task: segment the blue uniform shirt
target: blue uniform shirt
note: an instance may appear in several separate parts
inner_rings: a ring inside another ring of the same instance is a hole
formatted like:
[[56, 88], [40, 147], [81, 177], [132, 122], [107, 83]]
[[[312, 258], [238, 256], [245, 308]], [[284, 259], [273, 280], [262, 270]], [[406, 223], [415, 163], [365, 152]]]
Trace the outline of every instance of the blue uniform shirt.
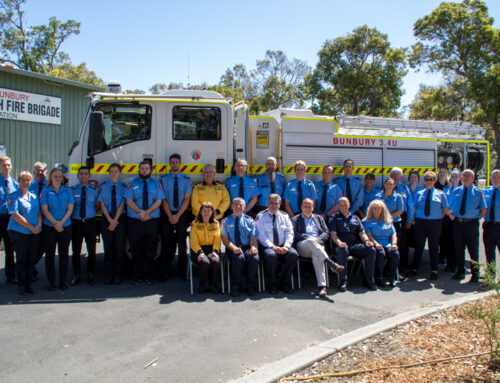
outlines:
[[257, 231], [254, 222], [252, 218], [243, 214], [238, 217], [232, 214], [223, 220], [222, 224], [221, 235], [228, 237], [233, 244], [237, 243], [236, 242], [235, 235], [235, 227], [236, 221], [238, 221], [239, 227], [240, 238], [241, 244], [245, 246], [249, 245], [251, 237], [257, 237]]
[[[353, 176], [352, 175], [349, 179], [352, 201], [350, 211], [352, 213], [356, 212], [363, 205], [364, 201], [364, 192], [362, 182], [361, 180]], [[342, 191], [343, 196], [347, 197], [346, 186], [347, 181], [347, 177], [345, 175], [338, 178], [333, 181], [335, 183], [339, 186]]]
[[349, 246], [353, 246], [353, 245], [361, 242], [359, 235], [364, 229], [361, 221], [357, 215], [350, 214], [346, 217], [339, 211], [329, 218], [328, 223], [328, 227], [330, 232], [335, 232], [340, 240], [344, 242]]
[[[242, 176], [243, 184], [243, 192], [246, 206], [254, 196], [259, 196], [260, 194], [259, 188], [255, 179], [247, 175]], [[226, 180], [226, 187], [229, 193], [231, 201], [239, 196], [240, 182], [240, 176], [235, 175]]]
[[[283, 198], [289, 200], [290, 205], [294, 213], [301, 213], [301, 208], [298, 204], [298, 184], [299, 182], [297, 178], [295, 178], [287, 184], [284, 194]], [[317, 199], [317, 193], [314, 184], [310, 181], [304, 178], [301, 182], [302, 194], [303, 199], [308, 198], [312, 199], [313, 201]]]
[[[267, 172], [265, 172], [259, 176], [258, 175], [257, 181], [260, 192], [260, 196], [258, 201], [258, 205], [262, 207], [267, 207], [268, 198], [271, 193], [271, 182], [268, 178]], [[279, 173], [275, 173], [275, 194], [282, 196], [285, 189], [286, 185], [285, 177]]]
[[171, 212], [177, 212], [181, 207], [184, 201], [185, 195], [192, 193], [192, 183], [190, 177], [187, 176], [180, 172], [179, 172], [177, 176], [178, 190], [178, 206], [174, 206], [174, 194], [175, 176], [172, 172], [162, 177], [161, 180], [165, 197], [169, 205]]
[[404, 205], [403, 212], [407, 212], [407, 219], [405, 223], [403, 224], [410, 223], [411, 223], [414, 217], [414, 205], [410, 190], [407, 186], [399, 182], [396, 186], [395, 188], [396, 192], [400, 194], [403, 198]]
[[[485, 221], [490, 222], [490, 213], [491, 209], [493, 192], [494, 192], [495, 188], [494, 186], [490, 186], [483, 190], [488, 209], [488, 210], [485, 216]], [[500, 222], [500, 188], [496, 188], [495, 201], [495, 207], [494, 218], [495, 222]]]
[[454, 189], [452, 193], [452, 201], [451, 210], [453, 211], [453, 215], [458, 218], [470, 219], [475, 218], [479, 218], [481, 214], [481, 209], [487, 208], [486, 201], [483, 193], [480, 189], [473, 185], [469, 186], [467, 189], [467, 195], [465, 207], [465, 214], [463, 215], [460, 214], [460, 209], [465, 186], [462, 185]]
[[417, 186], [414, 192], [409, 185], [408, 188], [408, 189], [412, 198], [414, 205], [415, 205], [416, 198], [419, 191], [424, 190], [426, 189], [420, 186]]
[[455, 187], [452, 185], [447, 185], [443, 190], [443, 191], [445, 194], [446, 195], [449, 208], [450, 209], [452, 208], [453, 204], [452, 197], [453, 199], [453, 192], [456, 187]]
[[[38, 215], [41, 213], [39, 199], [36, 193], [28, 192], [25, 198], [20, 191], [16, 191], [8, 196], [8, 202], [7, 202], [9, 214], [13, 214], [15, 213], [19, 214], [27, 220], [31, 225], [36, 226], [38, 223]], [[17, 222], [11, 217], [10, 218], [8, 226], [8, 230], [11, 230], [25, 234], [32, 234], [32, 232]]]
[[448, 202], [445, 193], [442, 191], [433, 187], [430, 191], [431, 192], [430, 209], [430, 215], [428, 216], [425, 215], [425, 205], [429, 189], [426, 188], [418, 192], [415, 198], [415, 208], [416, 210], [415, 217], [421, 219], [442, 219], [442, 212], [444, 209], [448, 209]]
[[[8, 179], [4, 178], [0, 173], [0, 214], [8, 214], [8, 210], [7, 205], [8, 196], [13, 193], [19, 189], [19, 183], [9, 176]], [[6, 185], [6, 181], [8, 181], [8, 188]]]
[[322, 198], [323, 198], [323, 194], [325, 190], [325, 185], [323, 181], [316, 181], [315, 185], [317, 193], [316, 203], [315, 206], [315, 210], [321, 214], [326, 214], [332, 207], [337, 205], [339, 200], [342, 196], [342, 192], [339, 186], [332, 182], [326, 185], [326, 207], [324, 211], [320, 210]]
[[[100, 191], [96, 202], [103, 202], [108, 212], [111, 213], [112, 209], [112, 186], [115, 185], [115, 189], [116, 197], [116, 210], [118, 210], [120, 204], [126, 204], [125, 196], [126, 188], [124, 184], [120, 180], [115, 184], [111, 180], [106, 182], [105, 182], [100, 185]], [[122, 214], [126, 211], [123, 209]]]
[[[127, 189], [125, 194], [125, 198], [134, 201], [138, 207], [142, 210], [143, 193], [143, 189], [144, 185], [143, 181], [140, 177], [136, 177], [127, 185]], [[153, 205], [156, 201], [166, 199], [160, 182], [152, 177], [148, 177], [146, 183], [147, 181], [148, 195], [148, 208]], [[140, 219], [139, 215], [131, 209], [129, 208], [127, 212], [128, 217]], [[160, 209], [158, 208], [150, 214], [150, 218], [160, 218]]]
[[[385, 193], [382, 189], [380, 192], [376, 194], [375, 198], [383, 201], [388, 209], [391, 215], [395, 212], [399, 210], [404, 211], [404, 204], [403, 197], [398, 193], [394, 191], [389, 198], [386, 198]], [[401, 215], [393, 219], [394, 222], [401, 222]]]
[[41, 195], [40, 193], [39, 195], [40, 188], [40, 184], [42, 188], [41, 189], [42, 191], [46, 188], [48, 184], [48, 180], [46, 179], [41, 183], [39, 183], [39, 182], [35, 180], [30, 184], [29, 191], [36, 194], [40, 199]]
[[366, 189], [367, 188], [363, 188], [364, 196], [364, 202], [362, 206], [362, 210], [365, 215], [367, 214], [367, 210], [370, 203], [375, 199], [376, 199], [376, 195], [381, 191], [381, 189], [374, 187], [373, 187], [369, 193]]
[[[68, 208], [68, 204], [74, 204], [75, 202], [73, 195], [70, 188], [61, 185], [58, 193], [52, 186], [49, 186], [43, 190], [41, 199], [40, 200], [40, 205], [48, 205], [48, 209], [56, 221], [61, 220], [65, 215]], [[53, 227], [53, 225], [48, 219], [44, 217], [43, 219], [43, 223], [49, 226]], [[63, 224], [63, 228], [71, 225], [71, 220], [67, 219]]]
[[386, 223], [382, 220], [378, 221], [372, 218], [371, 220], [364, 220], [364, 226], [366, 233], [371, 233], [376, 242], [385, 247], [392, 246], [392, 235], [396, 234], [395, 228], [392, 223]]
[[90, 183], [84, 186], [80, 184], [76, 185], [71, 188], [72, 193], [75, 200], [75, 203], [71, 218], [77, 220], [81, 220], [80, 213], [80, 209], [82, 198], [82, 191], [85, 186], [86, 192], [85, 207], [85, 215], [84, 219], [88, 219], [92, 218], [96, 216], [96, 204], [99, 193], [98, 189], [94, 183]]

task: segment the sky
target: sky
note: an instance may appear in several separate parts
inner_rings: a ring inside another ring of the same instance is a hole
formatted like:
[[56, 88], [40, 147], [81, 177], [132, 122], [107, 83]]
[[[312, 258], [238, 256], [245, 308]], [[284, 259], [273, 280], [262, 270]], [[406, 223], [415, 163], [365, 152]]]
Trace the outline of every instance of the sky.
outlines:
[[[387, 34], [392, 47], [408, 47], [416, 42], [413, 33], [413, 25], [416, 20], [428, 14], [439, 5], [440, 0], [331, 0], [288, 1], [274, 0], [233, 1], [215, 0], [210, 1], [130, 0], [71, 1], [65, 0], [28, 0], [25, 8], [27, 25], [45, 24], [52, 15], [63, 21], [71, 19], [81, 22], [80, 34], [69, 38], [62, 47], [74, 64], [84, 63], [106, 81], [120, 80], [124, 89], [148, 89], [152, 84], [173, 82], [187, 84], [192, 84], [217, 84], [226, 69], [241, 62], [249, 69], [255, 68], [255, 61], [264, 57], [266, 50], [283, 50], [289, 58], [303, 59], [313, 68], [318, 61], [317, 54], [325, 42], [350, 33], [357, 27], [365, 24]], [[414, 99], [420, 84], [435, 85], [441, 81], [440, 75], [410, 70], [404, 80], [404, 94], [401, 105], [408, 105]], [[500, 0], [486, 0], [490, 15], [495, 18], [495, 27], [499, 28], [500, 12]]]

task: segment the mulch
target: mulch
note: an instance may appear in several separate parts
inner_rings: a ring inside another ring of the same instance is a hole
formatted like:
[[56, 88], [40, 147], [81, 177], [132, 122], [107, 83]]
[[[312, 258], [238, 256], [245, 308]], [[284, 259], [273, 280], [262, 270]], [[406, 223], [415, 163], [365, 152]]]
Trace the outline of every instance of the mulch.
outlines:
[[[469, 311], [474, 304], [489, 310], [500, 307], [500, 299], [490, 296], [471, 303], [468, 303], [426, 316], [397, 327], [351, 346], [287, 378], [298, 382], [298, 377], [308, 377], [331, 373], [370, 369], [386, 366], [405, 365], [450, 357], [488, 352], [489, 346], [486, 329], [483, 323], [471, 317]], [[436, 382], [500, 382], [500, 370], [491, 369], [489, 365], [490, 355], [473, 357], [398, 369], [390, 369], [341, 377], [327, 377], [315, 380], [323, 382]]]

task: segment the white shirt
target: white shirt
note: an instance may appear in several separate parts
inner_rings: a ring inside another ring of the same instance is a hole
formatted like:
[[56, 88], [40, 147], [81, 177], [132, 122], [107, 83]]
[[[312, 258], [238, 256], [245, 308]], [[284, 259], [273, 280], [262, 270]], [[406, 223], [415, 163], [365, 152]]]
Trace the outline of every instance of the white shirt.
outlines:
[[[258, 240], [261, 245], [269, 248], [274, 246], [273, 237], [273, 216], [267, 209], [256, 216], [256, 225], [258, 233]], [[292, 246], [294, 234], [292, 223], [288, 215], [280, 211], [276, 212], [276, 220], [278, 228], [279, 239], [279, 243], [288, 248]]]

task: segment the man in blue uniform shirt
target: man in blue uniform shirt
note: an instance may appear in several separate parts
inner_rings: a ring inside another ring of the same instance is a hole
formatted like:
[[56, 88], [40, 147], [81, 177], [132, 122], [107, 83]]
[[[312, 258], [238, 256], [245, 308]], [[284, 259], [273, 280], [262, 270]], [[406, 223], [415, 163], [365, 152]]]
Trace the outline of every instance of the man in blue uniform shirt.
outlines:
[[390, 176], [395, 182], [395, 191], [403, 197], [403, 213], [401, 216], [401, 231], [397, 233], [398, 241], [398, 247], [400, 255], [400, 269], [408, 269], [409, 265], [409, 254], [408, 256], [409, 248], [409, 239], [412, 222], [414, 218], [414, 205], [410, 190], [407, 186], [400, 182], [403, 177], [403, 170], [397, 167], [391, 168]]
[[302, 161], [297, 161], [294, 165], [294, 169], [296, 178], [289, 182], [286, 187], [283, 198], [284, 198], [285, 202], [284, 206], [286, 211], [289, 215], [291, 217], [301, 213], [301, 206], [304, 199], [309, 198], [313, 200], [317, 200], [317, 195], [315, 187], [313, 183], [305, 178], [306, 170], [306, 164]]
[[292, 247], [294, 236], [292, 223], [287, 214], [280, 211], [281, 196], [275, 194], [271, 194], [268, 199], [268, 209], [258, 214], [256, 221], [256, 225], [258, 233], [259, 249], [259, 254], [263, 257], [266, 274], [271, 278], [270, 291], [271, 294], [276, 294], [278, 287], [278, 259], [284, 266], [281, 284], [284, 292], [288, 294], [292, 294], [291, 285], [291, 279], [298, 257], [297, 251]]
[[353, 213], [357, 212], [360, 207], [362, 207], [364, 200], [364, 193], [361, 180], [353, 176], [352, 175], [354, 168], [354, 163], [352, 159], [348, 159], [344, 161], [343, 166], [344, 175], [334, 180], [335, 183], [339, 186], [342, 191], [344, 197], [348, 198], [350, 205], [350, 212]]
[[161, 181], [166, 199], [162, 201], [160, 234], [161, 240], [161, 253], [162, 275], [159, 280], [165, 281], [168, 277], [169, 270], [178, 246], [178, 261], [177, 268], [179, 276], [183, 279], [186, 279], [187, 256], [187, 248], [186, 244], [187, 230], [192, 219], [190, 211], [188, 210], [192, 192], [192, 184], [191, 179], [180, 171], [181, 165], [181, 158], [179, 154], [172, 154], [169, 159], [171, 169], [169, 174], [161, 178]]
[[139, 176], [131, 180], [127, 187], [126, 193], [128, 224], [127, 226], [131, 253], [133, 258], [133, 264], [134, 284], [138, 284], [144, 280], [149, 284], [153, 284], [152, 275], [152, 265], [157, 248], [159, 229], [160, 208], [162, 201], [165, 197], [161, 183], [151, 177], [152, 169], [152, 163], [144, 159], [139, 166]]
[[15, 271], [15, 262], [13, 246], [8, 233], [8, 229], [9, 217], [7, 203], [8, 199], [8, 195], [20, 189], [18, 183], [10, 175], [12, 167], [11, 159], [6, 156], [0, 158], [0, 242], [3, 238], [5, 253], [5, 270], [7, 282], [12, 284], [16, 284]]
[[245, 264], [247, 265], [247, 291], [249, 296], [253, 296], [256, 294], [257, 276], [259, 261], [257, 234], [254, 222], [252, 218], [243, 214], [245, 207], [245, 203], [242, 198], [238, 197], [232, 201], [231, 207], [233, 212], [230, 216], [223, 220], [221, 234], [222, 240], [226, 249], [226, 254], [231, 266], [231, 294], [234, 298], [240, 295], [241, 283], [240, 285], [241, 274]]
[[358, 216], [351, 214], [349, 200], [345, 197], [341, 197], [339, 201], [339, 211], [331, 217], [328, 222], [328, 226], [331, 238], [336, 248], [336, 262], [345, 268], [339, 274], [339, 284], [338, 288], [340, 292], [345, 292], [347, 285], [347, 259], [348, 255], [364, 260], [364, 286], [371, 290], [377, 290], [374, 279], [376, 254], [376, 250], [373, 242], [369, 240], [362, 223]]
[[81, 282], [81, 250], [83, 239], [85, 239], [88, 254], [87, 261], [87, 275], [89, 284], [95, 284], [96, 256], [96, 246], [97, 224], [95, 218], [98, 207], [97, 202], [99, 191], [94, 183], [89, 183], [90, 177], [90, 168], [83, 166], [79, 168], [77, 177], [81, 183], [72, 187], [72, 192], [75, 202], [72, 214], [72, 263], [74, 275], [72, 282], [73, 287], [77, 285]]
[[246, 174], [247, 168], [247, 161], [241, 158], [236, 160], [234, 167], [235, 167], [235, 175], [226, 180], [226, 187], [229, 193], [231, 201], [238, 197], [244, 199], [246, 207], [246, 211], [250, 213], [256, 205], [260, 194], [256, 180]]
[[[47, 164], [42, 162], [35, 162], [33, 166], [33, 175], [34, 179], [29, 188], [29, 191], [36, 194], [40, 199], [43, 189], [47, 187], [48, 182], [47, 177]], [[38, 272], [36, 269], [36, 265], [40, 260], [43, 256], [44, 252], [43, 236], [40, 236], [40, 240], [38, 248], [38, 253], [36, 258], [33, 263], [34, 268], [33, 275], [33, 279], [36, 280], [38, 276]]]
[[500, 249], [500, 169], [495, 169], [491, 174], [491, 181], [492, 185], [488, 187], [484, 190], [484, 193], [488, 209], [486, 213], [483, 225], [483, 240], [487, 261], [489, 263], [495, 264], [496, 260], [496, 249]]
[[[462, 172], [461, 180], [463, 185], [454, 189], [452, 193], [450, 218], [453, 222], [453, 232], [455, 244], [457, 272], [452, 278], [458, 280], [464, 279], [465, 275], [465, 247], [467, 246], [471, 260], [478, 262], [479, 256], [479, 220], [486, 214], [487, 210], [486, 200], [482, 191], [473, 185], [475, 175], [472, 170], [467, 169]], [[470, 283], [478, 282], [479, 278], [479, 269], [478, 265], [473, 265]]]
[[338, 211], [338, 201], [341, 196], [342, 198], [342, 192], [339, 186], [332, 182], [333, 178], [333, 168], [329, 165], [324, 165], [322, 173], [322, 180], [315, 183], [317, 194], [315, 208], [318, 213], [322, 215], [324, 220]]
[[258, 208], [259, 212], [267, 208], [267, 204], [268, 198], [270, 194], [277, 194], [282, 197], [283, 193], [285, 189], [286, 185], [285, 177], [281, 174], [276, 172], [277, 160], [271, 156], [266, 159], [265, 165], [267, 170], [257, 178], [258, 188], [259, 186], [260, 195], [258, 201]]

